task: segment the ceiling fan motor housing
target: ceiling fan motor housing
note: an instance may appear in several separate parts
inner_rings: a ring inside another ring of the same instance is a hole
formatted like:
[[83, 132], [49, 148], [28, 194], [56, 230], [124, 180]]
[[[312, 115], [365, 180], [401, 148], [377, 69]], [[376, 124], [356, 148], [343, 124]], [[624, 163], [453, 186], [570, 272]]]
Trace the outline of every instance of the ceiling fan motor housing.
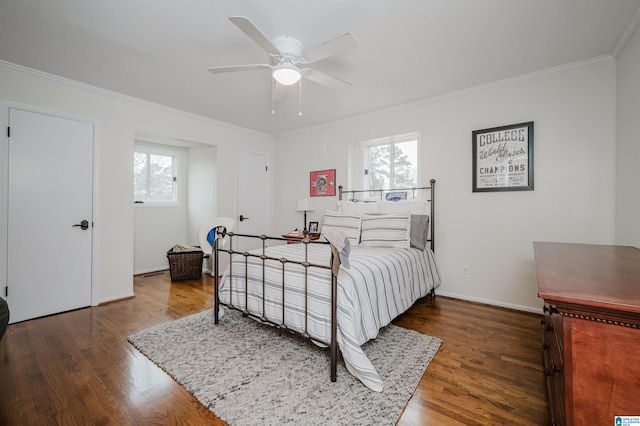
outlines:
[[280, 36], [273, 39], [273, 44], [280, 52], [280, 57], [274, 56], [275, 64], [280, 63], [285, 61], [294, 64], [302, 62], [302, 54], [304, 50], [304, 45], [297, 38], [286, 36]]

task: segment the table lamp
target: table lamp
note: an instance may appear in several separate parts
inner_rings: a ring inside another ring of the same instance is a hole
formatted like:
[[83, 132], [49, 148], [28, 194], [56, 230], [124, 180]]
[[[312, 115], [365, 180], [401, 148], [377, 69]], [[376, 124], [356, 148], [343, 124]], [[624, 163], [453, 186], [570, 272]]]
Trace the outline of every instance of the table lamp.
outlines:
[[314, 208], [312, 200], [308, 198], [300, 198], [297, 203], [297, 207], [296, 210], [299, 211], [303, 211], [304, 213], [304, 220], [303, 233], [306, 234], [308, 233], [307, 226], [307, 211], [314, 211]]

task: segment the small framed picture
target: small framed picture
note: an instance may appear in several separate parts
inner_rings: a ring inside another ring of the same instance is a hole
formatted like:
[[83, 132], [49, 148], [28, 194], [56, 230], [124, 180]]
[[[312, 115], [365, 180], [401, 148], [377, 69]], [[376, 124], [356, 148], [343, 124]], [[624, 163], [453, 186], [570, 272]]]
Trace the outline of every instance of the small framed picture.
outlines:
[[316, 221], [312, 221], [310, 222], [309, 223], [309, 233], [317, 233], [318, 231], [318, 222]]
[[317, 196], [335, 196], [336, 191], [335, 178], [336, 173], [335, 169], [329, 169], [331, 170], [326, 170], [310, 172], [310, 196], [314, 197]]

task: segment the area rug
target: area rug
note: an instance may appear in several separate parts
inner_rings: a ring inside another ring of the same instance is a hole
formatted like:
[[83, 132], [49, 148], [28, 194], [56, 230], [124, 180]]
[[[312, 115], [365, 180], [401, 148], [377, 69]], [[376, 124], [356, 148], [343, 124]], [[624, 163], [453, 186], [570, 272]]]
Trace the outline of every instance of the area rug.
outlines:
[[372, 391], [348, 373], [343, 363], [339, 363], [337, 381], [332, 383], [329, 377], [329, 356], [328, 351], [298, 337], [290, 335], [242, 316], [237, 311], [227, 312], [216, 327], [213, 323], [213, 311], [209, 310], [137, 333], [128, 338], [131, 343], [190, 392], [205, 406], [231, 425], [280, 425], [285, 424], [308, 425], [392, 425], [396, 423], [427, 367], [442, 343], [440, 339], [392, 325], [383, 328], [378, 337], [364, 345], [363, 349], [384, 380], [384, 390], [380, 393]]

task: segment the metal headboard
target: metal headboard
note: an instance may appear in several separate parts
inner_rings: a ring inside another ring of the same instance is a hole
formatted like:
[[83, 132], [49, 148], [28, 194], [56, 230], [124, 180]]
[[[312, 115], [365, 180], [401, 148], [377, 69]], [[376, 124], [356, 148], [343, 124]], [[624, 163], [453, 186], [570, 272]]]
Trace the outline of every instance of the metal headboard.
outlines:
[[430, 202], [430, 232], [429, 239], [432, 251], [435, 251], [435, 186], [436, 180], [431, 178], [430, 182], [430, 186], [422, 187], [399, 188], [366, 190], [343, 190], [343, 186], [340, 184], [338, 188], [339, 192], [339, 200], [343, 201], [343, 194], [374, 193], [379, 193], [380, 197], [380, 201], [384, 199], [384, 194], [388, 192], [411, 191], [413, 199], [414, 198], [417, 190], [430, 190], [430, 198], [424, 201]]

